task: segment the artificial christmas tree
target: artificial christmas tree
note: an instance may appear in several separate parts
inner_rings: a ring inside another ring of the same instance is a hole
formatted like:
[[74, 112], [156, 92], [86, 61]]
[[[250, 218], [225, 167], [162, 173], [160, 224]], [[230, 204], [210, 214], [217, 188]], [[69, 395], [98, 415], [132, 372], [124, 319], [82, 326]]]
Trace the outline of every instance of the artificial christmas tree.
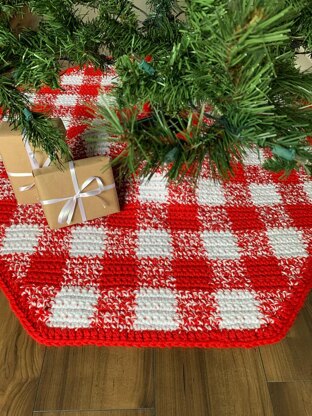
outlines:
[[[198, 177], [204, 159], [210, 161], [211, 172], [227, 176], [234, 161], [241, 160], [247, 148], [269, 148], [274, 154], [265, 164], [270, 170], [290, 172], [293, 168], [303, 167], [310, 175], [312, 159], [311, 149], [307, 136], [312, 134], [311, 98], [312, 74], [301, 73], [295, 65], [296, 50], [301, 46], [307, 53], [312, 50], [311, 0], [198, 0], [188, 1], [182, 6], [173, 0], [148, 0], [149, 12], [141, 11], [142, 19], [137, 16], [138, 7], [128, 0], [77, 1], [73, 0], [28, 1], [6, 0], [0, 7], [0, 64], [1, 68], [0, 103], [12, 124], [23, 128], [29, 141], [36, 146], [41, 146], [54, 160], [60, 150], [63, 155], [68, 151], [45, 117], [35, 112], [29, 116], [30, 105], [19, 88], [30, 91], [46, 84], [57, 87], [61, 59], [67, 59], [80, 65], [88, 63], [103, 67], [109, 61], [100, 52], [102, 46], [111, 52], [116, 66], [118, 81], [113, 93], [116, 100], [116, 106], [104, 105], [99, 110], [99, 115], [104, 117], [103, 126], [97, 129], [110, 139], [125, 142], [125, 149], [116, 161], [132, 175], [141, 167], [141, 175], [149, 176], [160, 167], [169, 165], [168, 178], [173, 179], [179, 178], [191, 170], [193, 177]], [[26, 8], [38, 16], [40, 21], [37, 31], [27, 29], [16, 35], [11, 26], [11, 18]], [[87, 5], [98, 12], [97, 16], [86, 22], [77, 10], [80, 4]]]
[[[131, 174], [138, 172], [144, 176], [151, 176], [159, 167], [168, 166], [167, 176], [171, 179], [177, 179], [190, 172], [196, 179], [205, 160], [209, 162], [211, 174], [226, 177], [231, 171], [233, 162], [242, 160], [246, 149], [268, 148], [274, 155], [265, 162], [265, 166], [274, 171], [283, 171], [287, 174], [295, 168], [303, 167], [309, 175], [312, 171], [312, 159], [311, 146], [307, 138], [312, 132], [312, 111], [309, 105], [312, 100], [312, 74], [300, 72], [296, 65], [296, 47], [301, 46], [311, 52], [311, 1], [219, 0], [200, 0], [188, 1], [181, 12], [175, 7], [177, 2], [150, 0], [151, 12], [141, 26], [137, 26], [132, 37], [118, 45], [116, 66], [119, 81], [112, 93], [117, 103], [116, 109], [105, 103], [98, 109], [103, 118], [102, 129], [110, 139], [125, 142], [125, 149], [117, 160]], [[138, 115], [147, 102], [150, 108], [149, 114], [138, 120]], [[179, 14], [185, 16], [182, 21], [178, 19]], [[126, 32], [126, 23], [120, 23]]]

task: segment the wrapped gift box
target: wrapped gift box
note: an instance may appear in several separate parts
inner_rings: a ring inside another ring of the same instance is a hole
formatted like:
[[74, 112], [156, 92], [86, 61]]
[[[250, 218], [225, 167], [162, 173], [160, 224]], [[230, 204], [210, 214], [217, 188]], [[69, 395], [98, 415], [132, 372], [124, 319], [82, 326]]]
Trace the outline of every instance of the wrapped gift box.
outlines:
[[[11, 182], [18, 204], [31, 204], [40, 202], [34, 183], [32, 172], [32, 168], [37, 168], [49, 163], [48, 155], [39, 149], [34, 152], [32, 146], [24, 141], [22, 133], [20, 130], [13, 130], [7, 121], [0, 122], [0, 153], [9, 178]], [[54, 125], [64, 133], [64, 139], [65, 141], [66, 131], [64, 125], [61, 119], [53, 119]]]
[[109, 163], [109, 159], [105, 157], [94, 157], [66, 163], [61, 171], [55, 166], [46, 167], [34, 170], [33, 172], [38, 193], [49, 225], [52, 229], [56, 229], [66, 226], [83, 222], [100, 217], [119, 212], [119, 203], [114, 181], [113, 173]]

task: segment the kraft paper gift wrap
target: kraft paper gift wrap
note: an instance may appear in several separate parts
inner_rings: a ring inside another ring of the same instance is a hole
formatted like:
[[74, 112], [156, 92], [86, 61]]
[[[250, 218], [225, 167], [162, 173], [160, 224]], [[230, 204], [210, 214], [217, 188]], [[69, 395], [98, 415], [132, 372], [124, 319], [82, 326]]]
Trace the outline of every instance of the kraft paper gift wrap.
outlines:
[[[120, 211], [118, 198], [115, 186], [113, 174], [108, 158], [99, 156], [66, 163], [62, 171], [54, 166], [33, 170], [36, 185], [45, 214], [49, 225], [52, 229], [56, 229], [112, 214]], [[72, 212], [72, 218], [59, 218], [68, 211]], [[84, 220], [81, 208], [81, 203], [85, 216]], [[65, 204], [71, 208], [66, 210]], [[76, 190], [74, 183], [76, 179]], [[98, 195], [93, 196], [94, 193]]]
[[[35, 165], [31, 163], [30, 158], [25, 147], [25, 142], [21, 131], [12, 129], [8, 122], [4, 121], [0, 123], [0, 153], [14, 191], [18, 204], [33, 204], [39, 202], [39, 197], [35, 187], [32, 172], [33, 166], [42, 167], [47, 160], [48, 162], [48, 155], [44, 152], [40, 150], [34, 151]], [[57, 118], [58, 119], [53, 119], [54, 125], [62, 131], [65, 139], [66, 135], [66, 131], [61, 119]], [[32, 146], [26, 143], [29, 152], [34, 152]], [[25, 188], [31, 188], [23, 191], [19, 188]], [[17, 174], [19, 175], [24, 174], [26, 176], [13, 176]]]

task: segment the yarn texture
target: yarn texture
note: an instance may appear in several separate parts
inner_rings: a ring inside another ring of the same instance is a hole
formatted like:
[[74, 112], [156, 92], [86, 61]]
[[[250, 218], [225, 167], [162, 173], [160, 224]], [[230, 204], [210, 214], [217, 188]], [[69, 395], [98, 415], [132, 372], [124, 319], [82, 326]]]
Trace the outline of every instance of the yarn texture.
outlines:
[[[286, 181], [279, 181], [279, 175], [264, 170], [259, 163], [267, 154], [248, 152], [244, 166], [235, 166], [236, 176], [228, 182], [218, 183], [209, 179], [209, 166], [204, 166], [196, 189], [187, 179], [181, 184], [167, 184], [164, 171], [156, 173], [150, 181], [138, 180], [118, 186], [122, 211], [117, 214], [57, 230], [49, 229], [40, 205], [18, 206], [3, 166], [0, 161], [0, 286], [9, 300], [12, 308], [26, 330], [35, 340], [46, 345], [106, 345], [148, 347], [250, 347], [276, 342], [285, 336], [303, 304], [312, 284], [312, 180], [303, 172], [294, 172]], [[71, 68], [62, 75], [62, 89], [52, 90], [47, 87], [30, 97], [35, 107], [47, 109], [54, 117], [61, 117], [67, 129], [67, 139], [76, 159], [101, 154], [113, 157], [121, 150], [118, 146], [84, 140], [87, 119], [91, 117], [88, 106], [97, 102], [102, 94], [109, 91], [115, 76], [113, 67], [104, 74], [90, 66], [83, 69]]]

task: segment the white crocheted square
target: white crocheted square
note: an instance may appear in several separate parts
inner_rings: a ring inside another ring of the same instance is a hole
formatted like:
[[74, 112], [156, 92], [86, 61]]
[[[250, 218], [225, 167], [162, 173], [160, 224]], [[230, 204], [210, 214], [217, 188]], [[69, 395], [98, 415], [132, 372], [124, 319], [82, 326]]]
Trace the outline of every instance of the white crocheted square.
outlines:
[[137, 253], [138, 257], [152, 257], [150, 258], [159, 257], [170, 257], [172, 249], [171, 243], [171, 239], [170, 235], [166, 230], [152, 229], [147, 229], [145, 230], [141, 229], [138, 233], [138, 240]]
[[[90, 142], [87, 138], [84, 142], [87, 157], [91, 157], [99, 155], [108, 156], [109, 154], [112, 143], [105, 141], [105, 137], [103, 136], [101, 141], [92, 141], [92, 136]], [[97, 138], [102, 138], [98, 136], [97, 136]]]
[[39, 236], [41, 232], [41, 230], [39, 226], [35, 224], [14, 224], [7, 228], [6, 227], [5, 235], [2, 246], [0, 250], [1, 254], [26, 253], [33, 253], [38, 243]]
[[55, 105], [56, 107], [61, 106], [75, 106], [77, 103], [78, 99], [78, 95], [72, 94], [61, 94], [59, 95], [58, 95], [55, 101]]
[[55, 297], [50, 311], [51, 315], [47, 324], [49, 327], [72, 328], [90, 328], [91, 320], [95, 313], [98, 300], [100, 294], [95, 287], [65, 286], [63, 286], [60, 291]]
[[37, 97], [35, 93], [25, 93], [25, 95], [32, 105], [33, 104], [34, 104], [35, 101]]
[[220, 317], [220, 328], [229, 329], [255, 329], [260, 327], [262, 314], [259, 307], [259, 302], [255, 297], [255, 293], [247, 290], [219, 290], [215, 296], [218, 306]]
[[62, 85], [78, 85], [78, 86], [82, 85], [84, 76], [82, 75], [84, 74], [79, 75], [75, 74], [77, 75], [63, 75], [61, 78]]
[[109, 75], [105, 76], [105, 74], [102, 78], [101, 82], [101, 86], [111, 86], [112, 84], [117, 82], [118, 80], [117, 76], [115, 75]]
[[260, 148], [259, 151], [259, 155], [258, 152], [250, 150], [247, 151], [245, 157], [243, 158], [243, 162], [245, 165], [254, 166], [260, 166], [262, 162], [263, 164], [264, 158], [263, 152]]
[[303, 185], [304, 190], [307, 194], [310, 200], [312, 201], [312, 181], [305, 181]]
[[235, 236], [229, 231], [221, 231], [217, 232], [213, 231], [205, 231], [201, 233], [202, 241], [207, 254], [208, 258], [215, 259], [233, 259], [240, 258], [240, 254], [238, 249], [237, 240]]
[[72, 238], [70, 250], [70, 256], [102, 256], [104, 253], [104, 248], [106, 240], [106, 234], [104, 228], [96, 226], [80, 226], [73, 229], [72, 232]]
[[279, 193], [278, 192], [277, 187], [273, 184], [259, 184], [253, 183], [249, 185], [249, 188], [252, 196], [252, 200], [254, 204], [259, 206], [266, 205], [272, 205], [282, 203], [282, 199]]
[[136, 299], [136, 305], [135, 310], [136, 316], [134, 324], [134, 328], [137, 330], [176, 330], [179, 326], [177, 311], [177, 300], [173, 290], [166, 288], [141, 288], [137, 294]]
[[139, 186], [139, 198], [141, 202], [147, 202], [166, 203], [168, 198], [168, 194], [167, 181], [163, 174], [156, 173], [150, 180], [144, 179]]
[[276, 256], [280, 258], [307, 257], [308, 256], [302, 236], [302, 232], [293, 228], [272, 228], [267, 230], [267, 234], [271, 245]]
[[224, 192], [223, 188], [221, 184], [210, 179], [201, 178], [198, 182], [198, 185], [196, 191], [199, 204], [204, 205], [209, 205], [216, 206], [225, 204], [225, 199]]
[[71, 126], [73, 122], [73, 118], [69, 116], [64, 116], [60, 117], [63, 123], [66, 130], [68, 130], [70, 126]]

